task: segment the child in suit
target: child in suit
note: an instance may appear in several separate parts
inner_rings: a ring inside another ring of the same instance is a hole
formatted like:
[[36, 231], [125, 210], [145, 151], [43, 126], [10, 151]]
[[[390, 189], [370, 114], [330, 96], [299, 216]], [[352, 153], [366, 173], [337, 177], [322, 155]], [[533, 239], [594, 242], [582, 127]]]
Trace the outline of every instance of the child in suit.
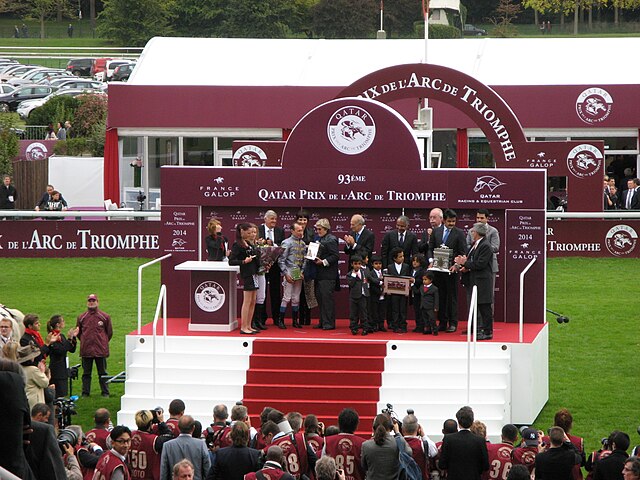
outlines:
[[386, 307], [386, 303], [385, 296], [383, 292], [383, 281], [382, 260], [381, 256], [376, 255], [372, 255], [371, 259], [372, 267], [370, 278], [370, 289], [369, 306], [368, 310], [370, 323], [374, 331], [387, 332], [384, 326]]
[[350, 329], [353, 335], [358, 335], [358, 330], [362, 329], [362, 335], [365, 336], [372, 331], [368, 322], [367, 309], [367, 301], [370, 295], [369, 288], [369, 276], [366, 267], [363, 267], [363, 260], [361, 256], [357, 255], [353, 255], [350, 260], [351, 264], [351, 269], [347, 275], [347, 282], [349, 287], [350, 309]]
[[434, 273], [429, 271], [424, 271], [422, 278], [422, 286], [420, 290], [421, 300], [421, 305], [422, 323], [424, 324], [425, 328], [423, 332], [425, 335], [433, 333], [434, 337], [438, 335], [438, 328], [436, 322], [436, 313], [438, 312], [439, 300], [439, 294], [438, 289], [433, 283]]
[[414, 282], [411, 288], [411, 300], [414, 310], [416, 326], [413, 332], [416, 333], [424, 333], [424, 325], [421, 312], [421, 295], [420, 290], [422, 286], [422, 278], [427, 267], [427, 263], [423, 254], [417, 254], [412, 257], [412, 272], [411, 274], [414, 279]]
[[[407, 333], [406, 313], [407, 307], [407, 296], [400, 294], [390, 294], [388, 296], [391, 306], [391, 327], [395, 333]], [[402, 248], [396, 247], [391, 252], [393, 263], [388, 265], [387, 274], [395, 276], [411, 276], [411, 268], [408, 264], [404, 263], [404, 253]]]

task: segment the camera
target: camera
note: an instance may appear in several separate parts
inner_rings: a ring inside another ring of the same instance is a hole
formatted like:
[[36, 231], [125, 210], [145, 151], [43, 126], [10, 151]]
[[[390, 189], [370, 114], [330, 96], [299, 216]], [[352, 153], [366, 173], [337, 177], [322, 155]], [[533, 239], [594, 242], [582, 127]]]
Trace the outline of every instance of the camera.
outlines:
[[608, 449], [609, 445], [609, 439], [606, 437], [605, 437], [601, 439], [601, 444], [603, 449], [606, 450]]
[[53, 403], [55, 407], [55, 415], [58, 421], [58, 425], [60, 429], [66, 429], [71, 423], [71, 416], [77, 414], [76, 406], [75, 401], [79, 397], [73, 396], [69, 398], [60, 397], [55, 399]]
[[[393, 409], [393, 405], [387, 402], [385, 410], [384, 408], [381, 413], [388, 416], [393, 423], [398, 425], [398, 426], [401, 432], [402, 430], [402, 423]], [[412, 409], [408, 409], [407, 412], [409, 414], [413, 414], [414, 412]]]
[[60, 430], [57, 436], [57, 442], [59, 446], [62, 453], [66, 453], [64, 449], [65, 445], [69, 445], [73, 447], [77, 444], [78, 438], [75, 432], [69, 429], [64, 429]]

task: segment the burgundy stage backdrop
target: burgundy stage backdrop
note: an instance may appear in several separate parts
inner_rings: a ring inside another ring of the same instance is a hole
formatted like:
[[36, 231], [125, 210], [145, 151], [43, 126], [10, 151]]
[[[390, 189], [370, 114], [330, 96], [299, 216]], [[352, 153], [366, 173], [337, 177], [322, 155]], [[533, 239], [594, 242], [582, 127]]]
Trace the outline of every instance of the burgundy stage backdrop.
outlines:
[[[205, 222], [214, 215], [222, 220], [228, 237], [233, 241], [233, 229], [237, 223], [247, 220], [260, 224], [266, 210], [273, 209], [279, 212], [282, 224], [293, 220], [296, 211], [302, 207], [308, 208], [316, 219], [327, 215], [336, 236], [341, 237], [347, 233], [350, 216], [355, 213], [364, 213], [368, 226], [376, 233], [378, 249], [384, 232], [393, 228], [395, 219], [403, 210], [413, 221], [412, 230], [421, 232], [426, 226], [429, 209], [436, 207], [460, 210], [460, 226], [469, 227], [476, 209], [489, 208], [493, 213], [492, 221], [506, 239], [513, 235], [519, 242], [517, 251], [506, 254], [506, 242], [499, 257], [501, 270], [509, 281], [500, 281], [495, 319], [512, 322], [517, 321], [517, 311], [503, 299], [518, 297], [519, 283], [513, 280], [532, 259], [536, 260], [526, 276], [525, 293], [529, 299], [525, 321], [535, 323], [544, 322], [546, 172], [542, 170], [464, 170], [423, 170], [419, 153], [409, 125], [395, 111], [383, 104], [366, 99], [346, 98], [328, 102], [312, 110], [293, 129], [285, 145], [281, 167], [271, 168], [161, 167], [161, 186], [163, 190], [161, 250], [174, 255], [162, 265], [162, 278], [168, 289], [169, 316], [186, 318], [189, 314], [190, 294], [188, 273], [175, 271], [173, 266], [184, 261], [202, 258], [195, 249], [201, 248]], [[347, 294], [344, 290], [338, 294], [340, 301], [339, 318], [348, 317], [345, 300]], [[182, 185], [180, 189], [168, 188], [169, 184]], [[195, 224], [201, 225], [197, 233], [190, 227]]]

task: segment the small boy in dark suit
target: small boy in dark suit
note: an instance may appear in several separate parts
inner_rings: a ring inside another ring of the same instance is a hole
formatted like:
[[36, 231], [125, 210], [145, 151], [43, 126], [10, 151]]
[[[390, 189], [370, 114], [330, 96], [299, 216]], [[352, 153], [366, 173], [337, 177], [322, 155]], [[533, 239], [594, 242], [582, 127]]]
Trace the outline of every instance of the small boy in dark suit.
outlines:
[[371, 260], [372, 266], [370, 278], [370, 293], [368, 309], [369, 317], [369, 321], [374, 331], [387, 332], [384, 326], [386, 307], [386, 300], [383, 291], [383, 282], [382, 259], [380, 255], [372, 255]]
[[439, 294], [438, 289], [433, 283], [434, 274], [430, 271], [424, 271], [422, 278], [422, 286], [420, 290], [421, 296], [421, 305], [422, 321], [425, 327], [423, 334], [429, 334], [433, 333], [434, 337], [438, 335], [438, 328], [436, 322], [436, 313], [438, 312], [439, 300]]
[[[395, 333], [407, 333], [407, 328], [406, 313], [407, 309], [408, 297], [400, 294], [390, 294], [388, 297], [391, 304], [391, 327]], [[404, 253], [402, 248], [396, 247], [391, 252], [393, 263], [388, 265], [387, 270], [387, 274], [395, 276], [411, 276], [411, 268], [408, 264], [404, 263]]]
[[367, 306], [367, 302], [370, 295], [369, 288], [369, 276], [366, 268], [363, 268], [363, 260], [361, 256], [357, 255], [353, 255], [350, 260], [351, 262], [351, 269], [347, 276], [347, 282], [349, 287], [350, 309], [350, 329], [353, 335], [357, 335], [359, 329], [362, 329], [362, 335], [365, 336], [372, 331], [368, 323]]

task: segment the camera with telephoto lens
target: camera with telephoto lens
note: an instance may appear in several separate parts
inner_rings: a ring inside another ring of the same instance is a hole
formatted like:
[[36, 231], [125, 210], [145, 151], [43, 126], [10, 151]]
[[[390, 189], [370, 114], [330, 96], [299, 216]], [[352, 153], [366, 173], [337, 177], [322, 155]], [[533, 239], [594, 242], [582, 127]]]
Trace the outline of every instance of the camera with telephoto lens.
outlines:
[[53, 404], [55, 408], [55, 415], [58, 421], [58, 425], [60, 429], [66, 429], [71, 423], [71, 416], [77, 414], [76, 406], [75, 401], [79, 398], [76, 396], [69, 397], [71, 398], [60, 397], [54, 400]]
[[60, 430], [57, 436], [57, 442], [59, 446], [62, 453], [66, 453], [65, 450], [65, 445], [69, 445], [69, 446], [73, 447], [77, 444], [78, 438], [76, 434], [73, 430], [67, 429], [66, 428]]
[[160, 407], [156, 407], [155, 409], [150, 410], [152, 414], [152, 418], [151, 423], [154, 424], [158, 424], [160, 423], [160, 419], [159, 417], [163, 414], [164, 410]]

